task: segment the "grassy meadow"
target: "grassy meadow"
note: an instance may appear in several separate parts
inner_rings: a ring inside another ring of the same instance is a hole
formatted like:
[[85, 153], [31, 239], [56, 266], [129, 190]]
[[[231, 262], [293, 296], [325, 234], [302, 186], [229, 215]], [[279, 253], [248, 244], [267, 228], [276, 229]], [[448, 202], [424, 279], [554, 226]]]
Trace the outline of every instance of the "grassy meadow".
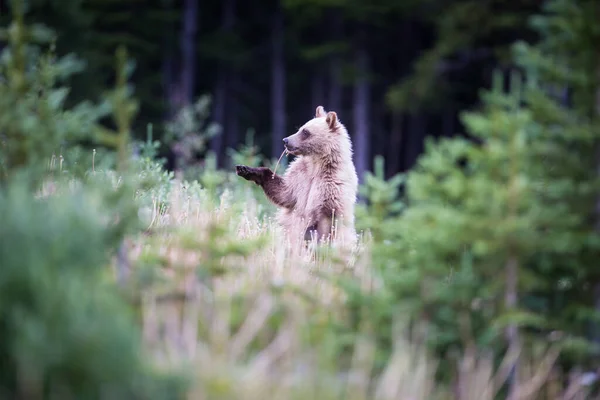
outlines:
[[[479, 400], [503, 398], [511, 363], [519, 354], [523, 367], [519, 372], [518, 399], [586, 399], [587, 389], [582, 375], [576, 373], [564, 381], [554, 363], [560, 352], [557, 345], [524, 350], [511, 348], [502, 354], [494, 354], [465, 338], [463, 350], [451, 363], [445, 365], [447, 375], [440, 371], [440, 359], [426, 345], [427, 327], [408, 313], [392, 311], [393, 329], [383, 334], [390, 336], [390, 345], [381, 347], [375, 338], [383, 329], [367, 316], [398, 307], [370, 299], [370, 294], [385, 290], [386, 285], [372, 260], [373, 243], [378, 240], [394, 246], [383, 238], [375, 239], [369, 229], [360, 229], [360, 240], [350, 254], [341, 254], [336, 249], [307, 247], [300, 253], [291, 251], [273, 217], [275, 209], [266, 199], [260, 188], [241, 179], [232, 172], [206, 168], [191, 182], [168, 173], [150, 159], [138, 158], [134, 163], [135, 176], [129, 177], [133, 190], [133, 211], [137, 216], [137, 229], [124, 237], [124, 242], [101, 273], [105, 281], [125, 288], [122, 292], [133, 309], [143, 357], [153, 369], [184, 378], [181, 385], [167, 397], [193, 399], [428, 399], [468, 399]], [[42, 199], [69, 196], [85, 185], [117, 191], [126, 181], [113, 170], [104, 168], [94, 152], [94, 166], [85, 171], [83, 180], [70, 175], [68, 158], [60, 157], [62, 165], [51, 162], [49, 166], [59, 172], [56, 179], [47, 179], [37, 196]], [[357, 225], [361, 227], [373, 222], [382, 203], [376, 201], [370, 206], [359, 204]], [[233, 155], [236, 161], [259, 162], [248, 155], [251, 147]], [[360, 191], [379, 199], [385, 191], [364, 188]], [[386, 181], [371, 176], [371, 186], [386, 186]], [[94, 215], [99, 210], [89, 203], [89, 212]]]
[[[494, 74], [493, 87], [481, 93], [481, 108], [461, 115], [471, 139], [456, 137], [428, 141], [413, 170], [386, 178], [383, 157], [376, 157], [361, 186], [355, 221], [360, 239], [352, 249], [311, 244], [295, 252], [274, 220], [275, 210], [259, 187], [234, 175], [235, 164], [275, 166], [277, 160], [265, 159], [249, 131], [246, 141], [228, 150], [227, 168], [220, 170], [206, 144], [217, 128], [208, 123], [210, 102], [206, 96], [181, 111], [164, 127], [166, 140], [154, 141], [150, 124], [146, 141], [133, 140], [132, 127], [139, 105], [129, 82], [133, 67], [123, 46], [116, 51], [114, 85], [99, 99], [69, 105], [69, 76], [83, 68], [74, 55], [56, 57], [50, 30], [26, 23], [17, 6], [10, 27], [0, 33], [7, 43], [0, 61], [0, 399], [155, 400], [169, 399], [214, 400], [314, 399], [379, 400], [578, 400], [598, 398], [598, 359], [597, 260], [600, 236], [590, 222], [599, 187], [592, 149], [600, 122], [584, 107], [566, 110], [533, 80], [524, 85], [520, 75]], [[520, 44], [524, 60], [547, 67], [544, 51]], [[159, 149], [180, 149], [176, 172], [166, 171]], [[573, 87], [589, 101], [588, 63], [584, 63]]]

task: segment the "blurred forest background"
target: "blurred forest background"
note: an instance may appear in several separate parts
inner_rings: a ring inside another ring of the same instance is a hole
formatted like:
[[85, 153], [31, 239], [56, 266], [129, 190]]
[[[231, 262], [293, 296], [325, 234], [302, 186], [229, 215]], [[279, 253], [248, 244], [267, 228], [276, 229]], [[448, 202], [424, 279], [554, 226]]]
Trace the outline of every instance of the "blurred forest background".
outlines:
[[[188, 399], [575, 400], [600, 398], [600, 2], [596, 0], [372, 0], [286, 0], [249, 3], [238, 0], [0, 0], [0, 399]], [[283, 149], [280, 141], [313, 116], [317, 105], [336, 111], [352, 135], [362, 198], [356, 209], [358, 244], [349, 252], [327, 245], [292, 253], [261, 189], [235, 176], [233, 164], [273, 166]]]
[[[256, 131], [255, 142], [265, 154], [277, 158], [282, 150], [281, 140], [310, 118], [317, 105], [336, 111], [351, 133], [356, 153], [355, 161], [360, 178], [366, 170], [372, 170], [374, 155], [383, 155], [386, 160], [386, 177], [409, 169], [422, 151], [425, 137], [451, 136], [465, 132], [457, 113], [478, 104], [479, 88], [490, 86], [492, 71], [499, 68], [508, 71], [513, 65], [508, 48], [517, 39], [534, 39], [534, 35], [527, 18], [539, 10], [543, 2], [536, 0], [504, 1], [379, 0], [371, 2], [348, 0], [288, 0], [253, 3], [236, 0], [209, 1], [193, 0], [31, 0], [27, 19], [33, 22], [44, 22], [57, 31], [57, 54], [75, 53], [87, 63], [86, 70], [72, 80], [69, 101], [73, 104], [86, 98], [97, 98], [112, 76], [112, 53], [118, 44], [126, 45], [137, 66], [132, 79], [142, 107], [133, 127], [137, 138], [145, 138], [146, 123], [169, 120], [183, 105], [192, 103], [201, 95], [211, 97], [210, 119], [220, 127], [220, 133], [211, 140], [208, 148], [216, 154], [219, 167], [226, 167], [227, 148], [234, 148], [245, 141], [248, 130]], [[174, 168], [178, 150], [166, 147], [160, 150], [169, 160], [169, 167]], [[9, 17], [7, 0], [2, 0], [0, 9], [4, 24]], [[154, 137], [160, 141], [164, 135], [164, 129], [157, 123]], [[194, 154], [195, 161], [203, 159], [201, 154]]]

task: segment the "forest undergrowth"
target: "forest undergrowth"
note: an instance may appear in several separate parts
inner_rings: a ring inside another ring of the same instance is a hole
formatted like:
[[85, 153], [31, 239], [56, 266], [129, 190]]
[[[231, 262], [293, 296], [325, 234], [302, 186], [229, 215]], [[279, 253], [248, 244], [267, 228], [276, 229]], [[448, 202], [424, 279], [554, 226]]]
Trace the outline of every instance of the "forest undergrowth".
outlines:
[[[291, 252], [280, 228], [272, 219], [273, 209], [258, 189], [239, 182], [235, 174], [216, 170], [203, 172], [206, 180], [219, 175], [220, 184], [211, 190], [198, 183], [178, 180], [155, 164], [154, 169], [138, 173], [142, 180], [154, 179], [157, 184], [135, 194], [140, 231], [125, 237], [127, 257], [112, 257], [109, 281], [119, 282], [119, 269], [128, 268], [125, 296], [135, 309], [144, 352], [150, 365], [158, 370], [183, 376], [184, 397], [191, 399], [456, 399], [496, 399], [507, 381], [510, 362], [521, 350], [509, 349], [500, 365], [492, 353], [467, 342], [463, 353], [452, 367], [453, 383], [439, 379], [440, 362], [426, 345], [426, 328], [400, 312], [394, 318], [390, 346], [382, 349], [376, 339], [378, 327], [368, 320], [356, 320], [356, 304], [367, 313], [384, 313], [395, 305], [382, 303], [369, 304], [369, 294], [383, 290], [385, 285], [371, 263], [372, 235], [362, 232], [351, 259], [342, 257], [331, 249], [306, 249], [300, 254]], [[568, 388], [559, 382], [554, 363], [559, 355], [558, 347], [550, 346], [535, 353], [525, 352], [530, 365], [521, 372], [520, 399], [586, 399], [585, 376], [575, 375], [567, 382]], [[77, 181], [67, 178], [64, 185], [48, 180], [39, 196], [45, 198], [71, 191]], [[95, 170], [89, 175], [118, 186], [112, 171]], [[358, 213], [366, 219], [375, 216], [364, 205]]]
[[[462, 113], [463, 123], [471, 138], [458, 137], [426, 142], [426, 149], [411, 172], [386, 178], [383, 158], [376, 156], [372, 171], [364, 176], [356, 216], [359, 240], [350, 251], [312, 244], [300, 253], [292, 251], [274, 217], [275, 208], [258, 187], [242, 180], [231, 169], [218, 169], [206, 142], [219, 128], [208, 122], [210, 102], [208, 96], [181, 110], [165, 128], [169, 143], [153, 141], [151, 124], [145, 141], [132, 139], [131, 128], [139, 106], [129, 79], [134, 67], [123, 46], [116, 50], [114, 84], [101, 98], [69, 105], [69, 77], [85, 68], [75, 55], [56, 56], [52, 31], [41, 25], [27, 25], [17, 6], [12, 24], [0, 34], [8, 43], [0, 59], [0, 362], [0, 398], [33, 399], [273, 399], [482, 400], [597, 399], [599, 349], [593, 333], [599, 319], [593, 297], [599, 239], [585, 212], [596, 199], [600, 185], [592, 168], [599, 121], [590, 110], [589, 63], [584, 63], [571, 84], [579, 93], [580, 108], [566, 109], [536, 82], [543, 74], [495, 73], [492, 87], [482, 92], [480, 109]], [[540, 49], [521, 43], [515, 47], [515, 58], [532, 72], [546, 71], [545, 53], [563, 48], [548, 39]], [[250, 130], [244, 143], [229, 151], [229, 165], [273, 166], [276, 161], [262, 157]], [[546, 17], [550, 25], [589, 15], [558, 0], [554, 2], [558, 16]], [[167, 171], [158, 151], [164, 146], [181, 150], [176, 172]], [[566, 41], [575, 34], [555, 36]]]

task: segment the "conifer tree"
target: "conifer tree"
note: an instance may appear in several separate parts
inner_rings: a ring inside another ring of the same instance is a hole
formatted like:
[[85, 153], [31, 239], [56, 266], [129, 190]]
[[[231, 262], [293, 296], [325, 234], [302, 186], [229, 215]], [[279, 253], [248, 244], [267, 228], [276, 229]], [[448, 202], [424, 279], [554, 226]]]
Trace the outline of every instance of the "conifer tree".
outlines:
[[[532, 148], [541, 166], [546, 169], [546, 174], [561, 185], [549, 186], [543, 188], [547, 201], [552, 202], [562, 199], [564, 213], [574, 215], [578, 221], [576, 228], [561, 246], [566, 247], [577, 245], [566, 257], [555, 256], [544, 261], [546, 278], [560, 283], [558, 288], [548, 285], [542, 290], [548, 305], [548, 313], [555, 320], [557, 314], [568, 316], [564, 323], [568, 331], [575, 331], [581, 335], [590, 333], [589, 328], [594, 327], [592, 334], [597, 342], [600, 332], [597, 323], [600, 314], [592, 309], [594, 303], [598, 304], [600, 275], [595, 264], [600, 247], [600, 237], [597, 230], [598, 223], [597, 206], [600, 184], [598, 177], [598, 148], [600, 140], [600, 53], [597, 46], [600, 41], [600, 28], [597, 22], [600, 9], [597, 2], [589, 0], [566, 1], [555, 0], [545, 3], [544, 13], [531, 19], [532, 24], [542, 39], [533, 46], [522, 42], [515, 46], [516, 57], [519, 64], [537, 84], [528, 87], [525, 102], [540, 125], [546, 145]], [[593, 347], [583, 349], [588, 355]], [[560, 309], [567, 308], [564, 313], [556, 313]]]
[[[105, 109], [85, 103], [66, 110], [65, 101], [69, 93], [69, 88], [63, 85], [64, 79], [81, 70], [81, 64], [75, 56], [55, 57], [54, 50], [55, 33], [42, 24], [25, 24], [23, 5], [21, 1], [13, 1], [14, 18], [8, 29], [0, 30], [0, 38], [9, 43], [4, 50], [0, 66], [0, 136], [2, 140], [0, 144], [0, 182], [10, 178], [14, 173], [27, 169], [31, 175], [39, 178], [52, 154], [58, 154], [67, 141], [77, 140], [87, 136], [97, 120], [106, 113]], [[40, 52], [49, 48], [47, 52], [40, 57]]]
[[[155, 373], [141, 352], [140, 333], [130, 313], [131, 309], [112, 284], [106, 281], [107, 266], [126, 234], [136, 227], [137, 213], [127, 172], [129, 126], [138, 104], [129, 97], [127, 54], [122, 48], [117, 51], [118, 77], [116, 87], [100, 107], [88, 102], [69, 108], [64, 105], [70, 88], [58, 85], [80, 66], [72, 57], [55, 58], [52, 51], [41, 55], [40, 43], [46, 45], [54, 40], [54, 32], [41, 25], [25, 23], [22, 0], [13, 0], [14, 21], [8, 29], [1, 32], [9, 44], [3, 54], [0, 75], [0, 162], [2, 167], [0, 193], [0, 291], [0, 396], [4, 398], [112, 398], [116, 399], [179, 398], [183, 387], [180, 380]], [[39, 190], [39, 183], [52, 176], [47, 167], [52, 155], [68, 149], [77, 139], [100, 139], [118, 152], [118, 171], [125, 182], [115, 187], [100, 179], [72, 179], [66, 190], [58, 176], [51, 181], [60, 189], [51, 195]], [[112, 110], [117, 132], [100, 128], [96, 121]]]
[[[595, 158], [599, 129], [594, 97], [598, 89], [598, 53], [592, 49], [599, 38], [593, 15], [593, 2], [571, 2], [558, 0], [549, 4], [543, 16], [532, 19], [543, 37], [539, 45], [517, 45], [518, 62], [526, 73], [524, 78], [514, 74], [508, 80], [498, 71], [493, 89], [482, 92], [482, 109], [464, 113], [462, 119], [471, 138], [455, 138], [429, 142], [415, 169], [408, 174], [406, 188], [407, 209], [395, 221], [400, 239], [392, 246], [384, 241], [374, 242], [373, 260], [381, 272], [385, 288], [372, 296], [394, 298], [388, 313], [371, 313], [378, 318], [387, 318], [407, 310], [428, 322], [431, 342], [441, 353], [461, 344], [467, 334], [480, 346], [501, 350], [508, 345], [529, 348], [531, 343], [545, 341], [559, 333], [564, 359], [591, 362], [598, 349], [589, 342], [586, 329], [594, 318], [593, 284], [598, 279], [594, 259], [599, 241], [593, 225], [598, 185]], [[568, 103], [563, 97], [556, 89], [566, 88], [570, 94]], [[383, 339], [387, 333], [383, 323], [379, 321]], [[513, 395], [519, 386], [518, 381], [511, 386]]]

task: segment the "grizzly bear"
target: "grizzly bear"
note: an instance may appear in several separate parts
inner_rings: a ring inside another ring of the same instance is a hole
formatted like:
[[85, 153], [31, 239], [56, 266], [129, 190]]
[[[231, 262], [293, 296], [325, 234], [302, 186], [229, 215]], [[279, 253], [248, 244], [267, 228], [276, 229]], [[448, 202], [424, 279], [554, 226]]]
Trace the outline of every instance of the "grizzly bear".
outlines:
[[320, 105], [316, 110], [316, 116], [307, 122], [294, 134], [283, 139], [286, 151], [296, 157], [282, 176], [276, 175], [269, 168], [263, 167], [256, 168], [240, 165], [236, 166], [236, 174], [261, 186], [269, 200], [279, 207], [277, 220], [284, 229], [292, 244], [301, 244], [303, 240], [310, 240], [311, 236], [320, 242], [339, 243], [346, 246], [355, 243], [356, 235], [354, 224], [354, 209], [357, 197], [358, 179], [352, 159], [352, 145], [347, 131], [334, 111], [326, 112]]

